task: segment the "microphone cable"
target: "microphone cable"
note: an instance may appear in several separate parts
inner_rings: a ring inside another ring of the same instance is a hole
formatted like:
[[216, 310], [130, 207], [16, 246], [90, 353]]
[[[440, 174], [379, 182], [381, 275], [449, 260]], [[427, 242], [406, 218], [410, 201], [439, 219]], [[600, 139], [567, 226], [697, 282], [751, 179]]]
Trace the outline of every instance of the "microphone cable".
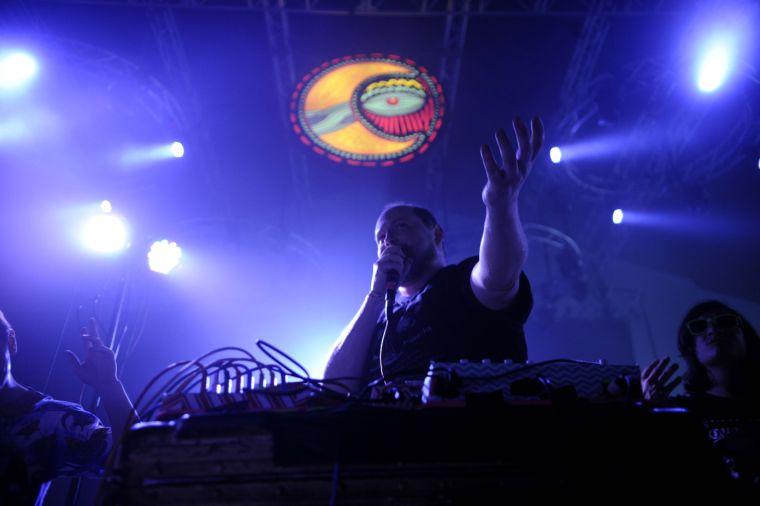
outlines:
[[385, 309], [386, 321], [380, 343], [379, 352], [379, 367], [381, 377], [385, 383], [385, 374], [383, 357], [384, 347], [386, 340], [393, 336], [395, 328], [394, 315], [393, 311], [399, 280], [399, 273], [394, 270], [387, 272], [387, 279], [385, 303]]

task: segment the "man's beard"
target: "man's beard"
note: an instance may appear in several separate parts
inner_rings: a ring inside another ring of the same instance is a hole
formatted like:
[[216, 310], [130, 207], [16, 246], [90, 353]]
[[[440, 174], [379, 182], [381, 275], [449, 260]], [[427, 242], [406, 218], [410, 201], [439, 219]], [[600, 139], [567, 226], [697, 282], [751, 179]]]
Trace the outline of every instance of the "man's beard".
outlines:
[[422, 253], [418, 256], [411, 259], [408, 269], [403, 277], [402, 284], [407, 283], [414, 283], [420, 281], [422, 277], [426, 274], [437, 255], [435, 248], [432, 245], [428, 250]]

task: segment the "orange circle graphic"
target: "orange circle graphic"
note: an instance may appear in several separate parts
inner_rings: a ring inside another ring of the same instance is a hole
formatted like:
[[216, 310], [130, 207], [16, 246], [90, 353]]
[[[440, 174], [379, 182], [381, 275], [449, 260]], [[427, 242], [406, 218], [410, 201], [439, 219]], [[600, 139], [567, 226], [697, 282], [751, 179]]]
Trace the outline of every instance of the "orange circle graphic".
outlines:
[[426, 151], [437, 135], [442, 123], [443, 107], [443, 93], [440, 84], [424, 67], [417, 66], [413, 61], [397, 55], [372, 54], [348, 56], [323, 63], [305, 76], [292, 95], [291, 108], [291, 120], [295, 132], [303, 143], [318, 153], [336, 162], [359, 166], [389, 166], [399, 162], [406, 162]]

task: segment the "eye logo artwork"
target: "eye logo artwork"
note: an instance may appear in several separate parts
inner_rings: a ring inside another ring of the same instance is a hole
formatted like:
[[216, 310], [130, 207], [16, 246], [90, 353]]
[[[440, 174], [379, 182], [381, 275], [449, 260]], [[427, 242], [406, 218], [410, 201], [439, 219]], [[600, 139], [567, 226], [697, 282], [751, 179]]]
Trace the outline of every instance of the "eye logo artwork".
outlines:
[[423, 67], [418, 66], [411, 60], [397, 56], [373, 53], [333, 59], [312, 70], [298, 85], [292, 97], [290, 118], [295, 132], [304, 144], [335, 162], [367, 167], [386, 166], [408, 161], [427, 150], [437, 135], [442, 123], [443, 107], [443, 93], [439, 82]]

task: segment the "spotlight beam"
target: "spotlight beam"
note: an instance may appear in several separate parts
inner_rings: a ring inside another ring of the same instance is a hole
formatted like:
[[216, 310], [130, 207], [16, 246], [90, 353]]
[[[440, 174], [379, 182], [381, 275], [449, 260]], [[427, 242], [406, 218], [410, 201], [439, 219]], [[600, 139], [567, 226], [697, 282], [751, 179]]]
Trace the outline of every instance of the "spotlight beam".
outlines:
[[153, 243], [147, 255], [149, 267], [152, 271], [166, 275], [170, 273], [180, 265], [182, 257], [182, 250], [175, 242], [164, 239]]
[[92, 251], [103, 254], [111, 254], [119, 252], [127, 247], [128, 241], [128, 233], [126, 224], [123, 219], [115, 215], [103, 213], [91, 217], [85, 224], [82, 233], [82, 241], [85, 246]]
[[18, 88], [32, 80], [37, 75], [39, 67], [35, 59], [27, 53], [15, 51], [3, 54], [0, 58], [0, 88], [4, 88], [9, 89], [14, 88]]

